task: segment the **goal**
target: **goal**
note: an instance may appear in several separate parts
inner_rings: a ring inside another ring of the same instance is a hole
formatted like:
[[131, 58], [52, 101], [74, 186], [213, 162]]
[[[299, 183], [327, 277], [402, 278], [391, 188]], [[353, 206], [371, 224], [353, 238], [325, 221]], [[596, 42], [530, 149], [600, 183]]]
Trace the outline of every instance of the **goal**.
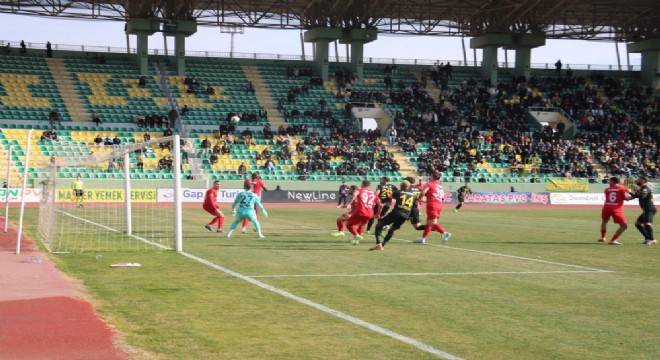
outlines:
[[[41, 172], [35, 182], [41, 193], [41, 200], [39, 204], [38, 237], [48, 250], [55, 253], [151, 250], [171, 250], [182, 251], [181, 172], [180, 139], [179, 134], [143, 142], [131, 143], [123, 146], [103, 145], [92, 145], [75, 143], [50, 146], [34, 166], [46, 170]], [[165, 189], [174, 197], [166, 202], [158, 202], [160, 192]]]

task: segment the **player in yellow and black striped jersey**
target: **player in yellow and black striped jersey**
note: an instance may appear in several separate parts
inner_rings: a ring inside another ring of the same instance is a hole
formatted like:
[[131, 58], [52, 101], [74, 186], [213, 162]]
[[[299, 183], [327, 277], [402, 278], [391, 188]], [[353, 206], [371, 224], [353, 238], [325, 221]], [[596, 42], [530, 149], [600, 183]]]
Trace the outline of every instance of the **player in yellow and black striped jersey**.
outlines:
[[[376, 193], [378, 197], [378, 202], [374, 208], [374, 218], [370, 219], [367, 225], [366, 233], [369, 233], [376, 219], [381, 218], [389, 211], [392, 198], [393, 194], [396, 189], [395, 185], [389, 184], [390, 178], [388, 177], [383, 177], [377, 187]], [[380, 213], [377, 212], [380, 207]]]
[[[411, 185], [410, 191], [418, 198], [414, 205], [409, 217], [411, 225], [417, 230], [423, 231], [427, 225], [421, 223], [419, 207], [422, 196], [422, 191], [423, 185], [420, 178], [419, 184], [415, 185]], [[411, 184], [415, 184], [415, 177], [407, 177], [404, 179]]]
[[[409, 181], [405, 180], [400, 184], [400, 190], [395, 191], [391, 197], [397, 202], [392, 211], [383, 218], [378, 221], [375, 230], [376, 245], [369, 250], [383, 250], [385, 246], [393, 236], [394, 232], [400, 228], [409, 218], [412, 211], [418, 199], [417, 195], [410, 189], [411, 185]], [[384, 226], [390, 226], [384, 239], [380, 239]]]
[[460, 187], [457, 191], [457, 196], [458, 204], [455, 209], [455, 213], [459, 211], [463, 205], [465, 201], [467, 196], [470, 194], [472, 194], [472, 190], [470, 189], [469, 184], [470, 183], [466, 182], [465, 185]]

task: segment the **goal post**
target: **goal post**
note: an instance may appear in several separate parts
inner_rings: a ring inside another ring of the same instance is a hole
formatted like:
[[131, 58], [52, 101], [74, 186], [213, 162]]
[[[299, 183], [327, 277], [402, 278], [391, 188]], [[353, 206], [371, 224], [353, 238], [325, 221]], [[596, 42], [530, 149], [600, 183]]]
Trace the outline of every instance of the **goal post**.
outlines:
[[[78, 144], [58, 145], [57, 149], [42, 156], [42, 168], [49, 169], [34, 183], [42, 189], [39, 207], [38, 238], [50, 252], [89, 252], [151, 250], [183, 250], [181, 202], [181, 172], [180, 135], [174, 135], [141, 142], [131, 143], [119, 146]], [[174, 198], [172, 202], [158, 202], [158, 188], [168, 188], [173, 190]]]

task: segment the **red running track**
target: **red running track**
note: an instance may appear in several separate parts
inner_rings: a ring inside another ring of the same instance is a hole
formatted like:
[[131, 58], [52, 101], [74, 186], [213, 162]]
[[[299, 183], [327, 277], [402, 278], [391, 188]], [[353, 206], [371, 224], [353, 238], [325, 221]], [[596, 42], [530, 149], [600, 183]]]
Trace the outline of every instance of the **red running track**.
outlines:
[[[31, 360], [43, 359], [56, 360], [84, 360], [93, 359], [122, 360], [129, 359], [128, 354], [114, 346], [115, 333], [98, 317], [90, 303], [78, 298], [79, 292], [73, 282], [62, 274], [47, 257], [40, 253], [37, 247], [24, 236], [20, 255], [15, 255], [16, 230], [11, 226], [7, 235], [0, 230], [0, 359]], [[29, 262], [30, 257], [40, 257], [42, 262]], [[0, 224], [4, 225], [4, 218], [0, 218]]]

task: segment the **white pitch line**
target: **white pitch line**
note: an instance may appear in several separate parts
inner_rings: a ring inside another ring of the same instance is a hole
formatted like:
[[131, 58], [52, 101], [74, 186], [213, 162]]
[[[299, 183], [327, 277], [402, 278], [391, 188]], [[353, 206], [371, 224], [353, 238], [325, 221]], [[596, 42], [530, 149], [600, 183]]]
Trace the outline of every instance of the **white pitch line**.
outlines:
[[369, 273], [347, 274], [296, 274], [262, 275], [250, 275], [251, 278], [285, 278], [330, 277], [370, 277], [421, 276], [456, 276], [479, 275], [509, 275], [562, 274], [585, 273], [604, 273], [610, 271], [577, 270], [559, 270], [557, 271], [499, 271], [477, 272], [465, 272], [427, 273]]
[[[200, 257], [184, 252], [177, 252], [180, 254], [191, 259], [227, 274], [250, 283], [259, 287], [321, 311], [354, 324], [400, 341], [412, 346], [420, 350], [437, 356], [446, 360], [464, 360], [458, 357], [440, 350], [416, 340], [397, 333], [328, 307], [267, 284], [250, 277], [221, 266]], [[57, 210], [62, 213], [85, 222], [95, 225], [113, 232], [120, 232], [119, 230], [85, 219], [78, 217], [63, 211]], [[131, 235], [134, 238], [165, 249], [172, 249], [137, 236]]]
[[[495, 256], [505, 257], [547, 264], [552, 265], [575, 268], [579, 269], [588, 270], [592, 272], [613, 272], [613, 271], [571, 264], [557, 262], [545, 260], [526, 257], [495, 252], [471, 249], [457, 247], [444, 245], [430, 244], [425, 245], [445, 248], [460, 251], [472, 252], [477, 253]], [[319, 227], [301, 226], [303, 228], [319, 230], [328, 230]], [[401, 238], [396, 238], [394, 237], [391, 239], [412, 243], [413, 241]]]
[[[530, 261], [552, 265], [576, 268], [586, 270], [590, 272], [598, 272], [609, 273], [614, 271], [588, 267], [580, 265], [570, 264], [538, 259], [531, 258], [520, 256], [501, 253], [481, 250], [463, 248], [451, 246], [444, 245], [430, 244], [426, 244], [428, 245], [446, 248], [459, 251], [471, 252], [490, 255], [511, 258]], [[411, 242], [410, 240], [402, 239], [396, 239], [402, 241]]]
[[185, 252], [181, 252], [180, 254], [229, 275], [245, 281], [264, 289], [313, 308], [367, 329], [395, 339], [405, 343], [425, 352], [435, 355], [443, 359], [450, 360], [463, 360], [458, 357], [440, 350], [416, 340], [389, 330], [347, 314], [293, 294], [281, 289], [262, 282], [250, 276], [244, 275], [216, 264], [207, 260]]

